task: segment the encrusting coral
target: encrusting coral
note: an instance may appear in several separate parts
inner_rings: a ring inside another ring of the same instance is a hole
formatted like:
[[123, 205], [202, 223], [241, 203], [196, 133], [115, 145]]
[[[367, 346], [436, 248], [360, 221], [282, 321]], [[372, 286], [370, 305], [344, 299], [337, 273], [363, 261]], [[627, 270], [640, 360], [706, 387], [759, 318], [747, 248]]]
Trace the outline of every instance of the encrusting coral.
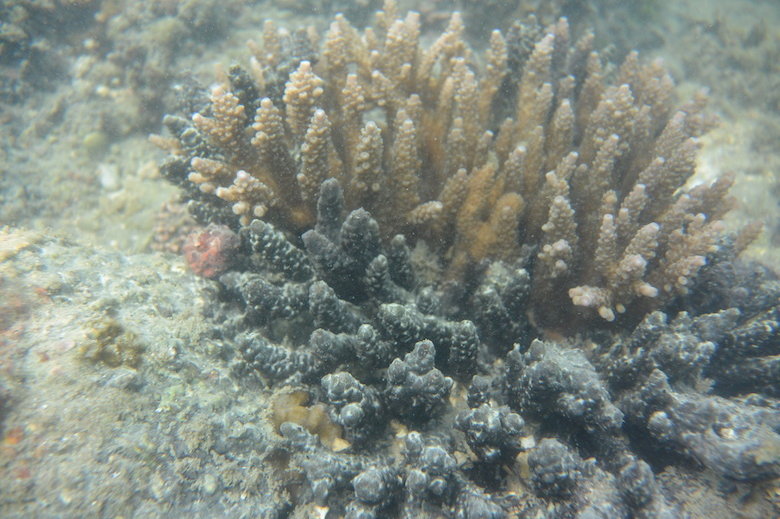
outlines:
[[385, 241], [401, 232], [413, 243], [421, 238], [438, 253], [448, 279], [460, 280], [484, 259], [514, 261], [521, 257], [521, 244], [533, 247], [533, 310], [538, 324], [561, 329], [577, 308], [591, 309], [608, 322], [635, 305], [645, 311], [684, 292], [716, 244], [722, 215], [728, 210], [730, 177], [684, 191], [683, 187], [694, 172], [698, 138], [713, 122], [703, 114], [704, 96], [675, 110], [672, 81], [659, 61], [643, 65], [633, 52], [613, 75], [607, 73], [588, 33], [572, 45], [565, 18], [550, 27], [528, 52], [523, 36], [539, 32], [535, 27], [512, 32], [511, 39], [494, 30], [485, 56], [477, 56], [464, 42], [462, 21], [456, 12], [442, 35], [426, 48], [421, 45], [419, 20], [416, 12], [397, 20], [393, 2], [387, 2], [374, 28], [360, 32], [339, 15], [322, 38], [319, 52], [313, 50], [320, 35], [279, 31], [270, 21], [263, 30], [263, 45], [254, 45], [250, 73], [234, 66], [222, 84], [211, 91], [209, 109], [188, 121], [169, 116], [165, 123], [178, 140], [155, 139], [174, 153], [163, 169], [167, 175], [200, 188], [195, 203], [215, 207], [229, 221], [227, 206], [243, 226], [258, 217], [297, 235], [313, 225], [318, 186], [330, 177], [342, 183], [347, 209], [364, 208], [377, 219]]
[[[274, 517], [284, 516], [290, 506], [315, 504], [347, 518], [416, 517], [500, 518], [509, 516], [560, 517], [683, 517], [686, 504], [669, 498], [675, 484], [657, 476], [668, 465], [699, 464], [717, 480], [752, 481], [780, 477], [780, 425], [777, 421], [777, 313], [780, 284], [768, 271], [743, 267], [735, 258], [757, 231], [754, 226], [735, 237], [722, 233], [720, 220], [729, 207], [730, 177], [685, 189], [694, 169], [699, 137], [710, 125], [701, 95], [675, 111], [671, 81], [659, 61], [643, 66], [634, 52], [613, 72], [601, 60], [588, 33], [572, 45], [565, 18], [546, 29], [516, 24], [506, 37], [496, 30], [483, 57], [467, 47], [459, 14], [453, 15], [443, 35], [423, 48], [417, 14], [398, 19], [394, 3], [387, 1], [373, 29], [358, 31], [339, 15], [321, 41], [312, 31], [285, 32], [267, 22], [248, 71], [234, 66], [192, 120], [167, 115], [164, 122], [175, 138], [153, 137], [171, 153], [161, 171], [182, 189], [197, 220], [232, 228], [211, 228], [190, 261], [219, 282], [220, 298], [209, 308], [217, 336], [232, 346], [234, 373], [311, 399], [313, 406], [273, 415], [288, 472]], [[424, 276], [419, 251], [439, 264]], [[762, 384], [732, 382], [748, 373]]]

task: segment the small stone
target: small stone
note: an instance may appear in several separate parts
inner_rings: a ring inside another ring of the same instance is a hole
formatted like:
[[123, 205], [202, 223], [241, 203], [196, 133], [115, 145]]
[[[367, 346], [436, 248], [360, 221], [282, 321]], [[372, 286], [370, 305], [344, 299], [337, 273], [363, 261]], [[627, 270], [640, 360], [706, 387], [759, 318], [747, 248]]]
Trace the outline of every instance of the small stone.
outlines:
[[88, 156], [94, 158], [101, 156], [107, 149], [109, 145], [109, 140], [106, 134], [101, 131], [95, 131], [86, 135], [82, 141], [82, 145]]
[[203, 492], [208, 495], [214, 494], [217, 490], [218, 484], [218, 480], [214, 475], [210, 474], [206, 474], [203, 478], [202, 484]]
[[120, 184], [119, 171], [117, 165], [102, 163], [98, 165], [96, 174], [103, 188], [109, 191], [114, 191], [120, 188]]

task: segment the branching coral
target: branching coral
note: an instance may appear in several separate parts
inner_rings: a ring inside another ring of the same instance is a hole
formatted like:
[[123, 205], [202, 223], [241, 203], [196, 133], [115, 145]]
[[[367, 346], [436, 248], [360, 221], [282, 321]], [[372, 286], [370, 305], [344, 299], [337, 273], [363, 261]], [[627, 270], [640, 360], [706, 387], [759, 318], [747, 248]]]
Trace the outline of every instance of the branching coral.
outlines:
[[[317, 502], [345, 512], [347, 517], [436, 517], [448, 512], [463, 517], [500, 517], [517, 505], [531, 515], [553, 519], [566, 509], [586, 515], [595, 501], [612, 517], [680, 516], [683, 512], [665, 499], [665, 484], [648, 464], [636, 453], [673, 454], [677, 463], [701, 463], [717, 477], [745, 481], [780, 475], [780, 427], [776, 421], [778, 281], [767, 275], [737, 274], [724, 282], [744, 287], [749, 276], [756, 296], [735, 307], [694, 316], [682, 311], [673, 318], [659, 311], [650, 312], [631, 333], [585, 330], [582, 338], [559, 342], [532, 340], [522, 320], [506, 317], [529, 303], [529, 273], [494, 261], [475, 290], [475, 306], [464, 313], [475, 320], [456, 321], [445, 317], [452, 312], [446, 291], [417, 285], [409, 276], [408, 249], [400, 235], [383, 246], [377, 222], [361, 208], [344, 215], [342, 191], [332, 178], [321, 185], [316, 226], [305, 234], [301, 251], [269, 223], [257, 221], [240, 232], [239, 264], [251, 266], [219, 276], [228, 303], [216, 305], [219, 334], [236, 344], [238, 372], [256, 374], [271, 385], [301, 387], [327, 407], [330, 420], [342, 435], [335, 439], [291, 419], [278, 428], [300, 478], [296, 492], [300, 503]], [[521, 505], [513, 501], [518, 495], [506, 490], [508, 466], [522, 474]], [[704, 279], [694, 284], [689, 297], [708, 303]], [[402, 459], [393, 457], [400, 437], [406, 446]], [[717, 393], [693, 390], [710, 384]], [[711, 265], [725, 271], [726, 260]], [[748, 374], [753, 381], [734, 382]], [[738, 297], [721, 298], [732, 305]]]
[[[417, 14], [398, 19], [394, 3], [387, 1], [373, 29], [358, 31], [339, 15], [322, 39], [308, 31], [288, 33], [267, 22], [248, 71], [236, 66], [210, 94], [210, 106], [188, 119], [168, 115], [164, 122], [176, 139], [154, 138], [172, 152], [161, 171], [184, 189], [194, 215], [205, 222], [225, 224], [238, 232], [231, 264], [218, 262], [221, 300], [213, 305], [216, 334], [234, 347], [233, 367], [273, 387], [290, 385], [310, 395], [343, 437], [331, 438], [292, 419], [277, 425], [291, 499], [304, 506], [315, 504], [349, 518], [402, 517], [683, 517], [683, 506], [668, 500], [669, 478], [655, 478], [665, 459], [652, 466], [640, 458], [673, 453], [677, 464], [696, 459], [718, 478], [745, 481], [780, 475], [779, 430], [771, 412], [775, 397], [777, 285], [769, 276], [753, 276], [757, 296], [750, 304], [712, 281], [731, 269], [734, 285], [749, 278], [732, 261], [756, 231], [752, 227], [736, 239], [722, 237], [720, 219], [729, 207], [730, 177], [686, 189], [694, 170], [699, 135], [711, 125], [701, 95], [675, 111], [671, 81], [660, 62], [643, 65], [633, 53], [614, 71], [601, 61], [588, 33], [572, 45], [565, 18], [548, 28], [514, 26], [506, 38], [496, 30], [482, 57], [467, 47], [459, 14], [453, 15], [445, 32], [424, 48]], [[764, 385], [743, 384], [732, 395], [724, 388], [748, 372]], [[433, 276], [421, 276], [420, 252], [437, 263]], [[610, 329], [585, 324], [617, 321]], [[719, 393], [706, 393], [707, 377]], [[744, 391], [761, 393], [747, 402]]]
[[314, 53], [316, 35], [281, 32], [269, 21], [263, 31], [263, 45], [253, 44], [251, 75], [235, 66], [224, 84], [212, 89], [210, 108], [187, 121], [169, 116], [165, 122], [180, 142], [170, 148], [174, 156], [163, 169], [171, 178], [199, 186], [196, 205], [231, 209], [242, 226], [259, 217], [296, 234], [312, 227], [319, 185], [334, 177], [344, 186], [347, 208], [365, 207], [378, 221], [385, 240], [403, 232], [412, 241], [423, 239], [438, 252], [448, 279], [460, 280], [484, 259], [518, 260], [523, 244], [536, 248], [533, 259], [533, 314], [540, 325], [561, 329], [577, 308], [591, 309], [610, 322], [633, 305], [643, 311], [684, 292], [721, 232], [719, 220], [729, 207], [729, 177], [685, 191], [683, 187], [694, 172], [698, 136], [710, 126], [701, 96], [678, 109], [673, 109], [671, 80], [660, 61], [642, 65], [634, 52], [613, 75], [607, 73], [588, 33], [572, 45], [565, 18], [547, 29], [529, 52], [520, 52], [525, 42], [516, 30], [509, 39], [494, 30], [484, 56], [475, 55], [464, 41], [462, 19], [454, 13], [445, 32], [428, 47], [422, 46], [417, 13], [398, 19], [393, 2], [387, 2], [374, 28], [360, 32], [338, 15]]

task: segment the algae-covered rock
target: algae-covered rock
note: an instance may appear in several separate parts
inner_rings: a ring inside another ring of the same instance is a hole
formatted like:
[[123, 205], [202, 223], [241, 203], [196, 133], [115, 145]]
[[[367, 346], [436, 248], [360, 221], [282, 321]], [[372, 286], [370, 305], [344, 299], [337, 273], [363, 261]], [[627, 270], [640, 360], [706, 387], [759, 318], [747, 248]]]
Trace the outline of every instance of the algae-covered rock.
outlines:
[[87, 341], [81, 345], [79, 352], [84, 359], [96, 363], [100, 363], [112, 368], [123, 366], [134, 368], [139, 366], [144, 348], [134, 333], [125, 329], [122, 324], [112, 317], [105, 316], [96, 319], [91, 323]]

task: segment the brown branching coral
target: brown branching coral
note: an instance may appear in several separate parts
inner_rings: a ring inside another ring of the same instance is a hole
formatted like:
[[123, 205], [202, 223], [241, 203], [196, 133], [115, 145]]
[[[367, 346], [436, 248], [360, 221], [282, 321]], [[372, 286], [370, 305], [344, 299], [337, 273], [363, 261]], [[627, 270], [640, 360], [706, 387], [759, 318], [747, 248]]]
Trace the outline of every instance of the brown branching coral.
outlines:
[[607, 72], [589, 34], [572, 43], [565, 18], [548, 28], [529, 53], [512, 50], [516, 42], [494, 30], [484, 56], [476, 55], [465, 42], [460, 14], [454, 12], [445, 31], [427, 48], [421, 44], [419, 15], [412, 13], [398, 19], [393, 1], [386, 2], [374, 28], [359, 31], [339, 15], [322, 38], [319, 52], [296, 53], [299, 47], [314, 48], [317, 35], [281, 32], [270, 22], [264, 28], [262, 45], [253, 44], [252, 81], [246, 73], [211, 91], [211, 111], [193, 116], [192, 123], [206, 145], [171, 147], [203, 195], [227, 202], [243, 226], [258, 217], [296, 234], [312, 226], [319, 185], [334, 177], [344, 186], [346, 206], [370, 210], [388, 240], [400, 232], [413, 240], [424, 240], [439, 253], [448, 279], [460, 279], [483, 260], [516, 261], [524, 244], [536, 249], [532, 259], [532, 306], [535, 320], [545, 327], [562, 328], [558, 320], [580, 310], [610, 321], [633, 306], [645, 311], [684, 291], [714, 247], [720, 230], [719, 220], [729, 206], [729, 178], [686, 191], [683, 187], [693, 174], [699, 137], [713, 122], [703, 115], [703, 97], [674, 110], [672, 81], [659, 61], [643, 65], [634, 52], [613, 75]]

